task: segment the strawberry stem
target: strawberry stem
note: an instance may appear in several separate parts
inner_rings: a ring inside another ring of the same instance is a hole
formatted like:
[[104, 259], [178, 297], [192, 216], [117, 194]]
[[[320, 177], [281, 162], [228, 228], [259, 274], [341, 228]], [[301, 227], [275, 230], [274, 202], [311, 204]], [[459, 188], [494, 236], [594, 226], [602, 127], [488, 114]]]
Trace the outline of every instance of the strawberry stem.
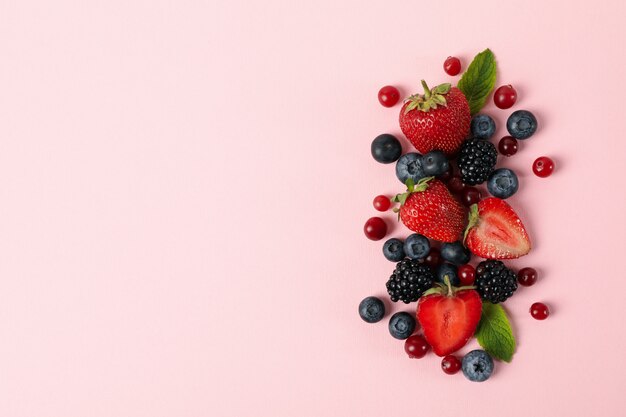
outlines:
[[444, 282], [447, 287], [448, 293], [447, 291], [447, 296], [450, 297], [454, 295], [453, 287], [452, 286], [450, 282], [449, 276], [447, 273], [444, 277]]
[[425, 81], [426, 80], [421, 80], [421, 83], [424, 89], [424, 96], [426, 100], [430, 99], [432, 93], [427, 84]]

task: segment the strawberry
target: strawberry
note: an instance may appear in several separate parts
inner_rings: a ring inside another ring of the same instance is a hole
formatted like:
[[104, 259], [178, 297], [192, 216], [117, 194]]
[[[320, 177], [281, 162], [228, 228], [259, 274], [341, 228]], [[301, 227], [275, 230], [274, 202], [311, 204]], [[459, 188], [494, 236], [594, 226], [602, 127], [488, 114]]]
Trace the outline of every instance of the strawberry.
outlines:
[[415, 186], [412, 179], [407, 180], [407, 192], [396, 196], [392, 201], [401, 203], [400, 209], [394, 207], [394, 211], [399, 213], [400, 220], [411, 230], [432, 239], [444, 242], [453, 242], [459, 239], [465, 226], [465, 208], [452, 196], [447, 188], [442, 182], [431, 177], [421, 179]]
[[498, 198], [489, 197], [470, 207], [469, 223], [465, 233], [465, 244], [470, 251], [476, 255], [488, 259], [513, 259], [528, 254], [531, 248], [531, 243], [529, 237], [521, 220], [508, 203]]
[[463, 347], [474, 334], [481, 317], [482, 303], [479, 293], [469, 287], [456, 288], [451, 286], [446, 275], [445, 286], [439, 283], [439, 287], [429, 290], [419, 299], [416, 316], [424, 332], [424, 337], [438, 356], [445, 356], [453, 353]]
[[450, 155], [455, 153], [469, 133], [471, 117], [470, 110], [466, 97], [458, 88], [452, 86], [448, 83], [439, 85], [431, 90], [422, 79], [422, 84], [425, 91], [424, 95], [416, 94], [409, 97], [401, 109], [399, 118], [401, 130], [418, 151], [423, 154], [433, 150], [440, 150]]

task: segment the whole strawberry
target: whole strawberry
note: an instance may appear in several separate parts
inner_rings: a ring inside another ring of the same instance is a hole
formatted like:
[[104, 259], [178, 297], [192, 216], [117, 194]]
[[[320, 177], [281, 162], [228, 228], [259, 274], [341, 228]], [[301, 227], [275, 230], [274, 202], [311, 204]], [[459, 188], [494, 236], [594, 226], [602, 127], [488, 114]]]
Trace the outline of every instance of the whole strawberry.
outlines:
[[459, 148], [464, 139], [468, 136], [471, 118], [469, 105], [463, 93], [457, 87], [453, 87], [448, 83], [439, 85], [432, 89], [429, 88], [423, 79], [424, 95], [416, 94], [409, 97], [401, 109], [399, 119], [401, 130], [419, 152], [423, 154], [435, 150], [440, 150], [449, 155], [454, 154]]
[[412, 179], [407, 180], [407, 192], [396, 196], [393, 201], [401, 204], [400, 208], [393, 209], [399, 213], [399, 217], [406, 227], [415, 232], [423, 235], [428, 238], [444, 242], [453, 242], [459, 239], [464, 229], [466, 222], [466, 213], [464, 208], [451, 194], [447, 188], [442, 182], [431, 177], [427, 177], [414, 184]]

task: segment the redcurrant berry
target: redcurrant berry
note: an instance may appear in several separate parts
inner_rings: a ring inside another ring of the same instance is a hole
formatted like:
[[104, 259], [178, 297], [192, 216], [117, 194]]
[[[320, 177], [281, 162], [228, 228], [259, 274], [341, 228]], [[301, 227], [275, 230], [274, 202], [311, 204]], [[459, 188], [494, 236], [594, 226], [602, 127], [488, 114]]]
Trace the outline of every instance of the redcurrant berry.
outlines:
[[473, 285], [475, 278], [475, 268], [469, 264], [465, 264], [458, 267], [458, 276], [460, 280], [461, 285], [464, 286]]
[[459, 74], [461, 69], [461, 64], [459, 59], [455, 57], [448, 57], [444, 62], [444, 70], [448, 75], [455, 76]]
[[538, 320], [544, 320], [548, 317], [550, 313], [548, 308], [545, 304], [538, 302], [537, 302], [533, 304], [532, 305], [530, 309], [530, 313], [532, 317]]
[[441, 264], [442, 260], [440, 253], [440, 252], [437, 248], [431, 247], [429, 253], [424, 260], [424, 263], [433, 268], [435, 268]]
[[499, 141], [498, 148], [501, 154], [508, 157], [513, 155], [517, 152], [518, 148], [518, 141], [514, 138], [510, 136], [505, 136]]
[[461, 202], [468, 207], [479, 202], [481, 198], [481, 192], [475, 187], [465, 187], [461, 193]]
[[536, 282], [537, 278], [537, 272], [534, 268], [526, 267], [519, 270], [518, 275], [518, 281], [520, 285], [525, 286], [532, 286]]
[[448, 188], [454, 193], [459, 193], [465, 188], [465, 184], [462, 182], [461, 177], [457, 174], [452, 176], [448, 182]]
[[375, 209], [382, 212], [386, 211], [390, 208], [391, 204], [390, 200], [387, 196], [382, 195], [376, 196], [373, 201], [373, 205]]
[[461, 366], [461, 362], [456, 356], [452, 355], [447, 355], [442, 359], [441, 366], [443, 371], [447, 374], [451, 375], [456, 374], [460, 370]]
[[414, 335], [406, 339], [404, 347], [406, 353], [408, 354], [409, 358], [423, 358], [430, 349], [430, 346], [422, 336], [418, 335]]
[[517, 94], [515, 89], [510, 85], [500, 86], [495, 92], [494, 95], [494, 102], [497, 107], [501, 109], [507, 109], [513, 106], [517, 99]]
[[536, 159], [533, 164], [533, 172], [538, 176], [543, 178], [547, 177], [551, 175], [554, 169], [554, 162], [548, 157], [543, 156]]
[[398, 102], [400, 98], [400, 94], [397, 88], [389, 85], [381, 88], [378, 93], [378, 99], [381, 105], [385, 107], [392, 107]]
[[372, 217], [365, 222], [364, 229], [364, 233], [368, 239], [376, 241], [384, 238], [387, 232], [387, 226], [383, 219], [379, 217]]

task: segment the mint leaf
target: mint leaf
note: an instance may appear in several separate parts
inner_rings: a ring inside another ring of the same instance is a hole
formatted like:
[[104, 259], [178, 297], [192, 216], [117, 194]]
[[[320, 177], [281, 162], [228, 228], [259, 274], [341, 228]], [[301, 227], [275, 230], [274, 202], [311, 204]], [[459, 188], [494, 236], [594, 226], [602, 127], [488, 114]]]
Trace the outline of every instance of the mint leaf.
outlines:
[[494, 304], [487, 302], [483, 302], [481, 319], [477, 328], [475, 335], [480, 345], [494, 358], [510, 362], [512, 359], [516, 344], [508, 318], [504, 309], [498, 304]]
[[464, 94], [469, 104], [471, 114], [473, 115], [479, 112], [485, 104], [488, 97], [495, 85], [496, 77], [496, 64], [494, 56], [490, 49], [486, 49], [475, 57], [459, 81], [457, 86]]

